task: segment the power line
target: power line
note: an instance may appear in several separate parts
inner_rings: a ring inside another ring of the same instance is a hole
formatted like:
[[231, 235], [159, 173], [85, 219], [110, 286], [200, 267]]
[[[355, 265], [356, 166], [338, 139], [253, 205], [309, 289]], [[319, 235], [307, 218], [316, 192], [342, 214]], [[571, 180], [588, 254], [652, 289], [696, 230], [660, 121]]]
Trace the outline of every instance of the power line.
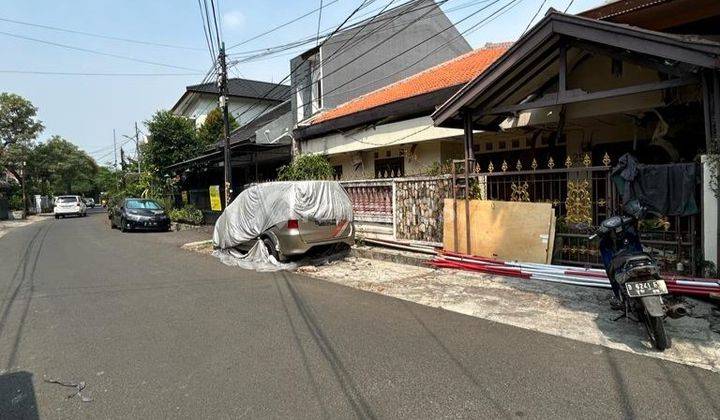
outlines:
[[203, 34], [205, 38], [206, 44], [212, 60], [214, 62], [216, 56], [210, 34], [209, 29], [206, 25], [206, 21], [201, 0], [198, 0], [198, 4], [203, 28]]
[[22, 74], [45, 75], [79, 76], [107, 76], [130, 77], [144, 77], [167, 76], [193, 76], [202, 75], [202, 73], [104, 73], [100, 72], [96, 73], [88, 72], [71, 72], [49, 71], [21, 70], [0, 70], [0, 73], [7, 74]]
[[[336, 28], [334, 32], [319, 45], [318, 48], [322, 47], [325, 43], [347, 23], [356, 13], [367, 5], [375, 0], [363, 0], [361, 4]], [[292, 75], [302, 65], [307, 61], [309, 57], [304, 57], [291, 72], [266, 93], [263, 97], [256, 100], [255, 104], [259, 104], [262, 100], [266, 99], [272, 92]], [[273, 104], [268, 104], [262, 112], [255, 118], [248, 123], [249, 124], [253, 122], [266, 111]], [[254, 106], [238, 115], [240, 117], [252, 109]]]
[[317, 44], [319, 44], [319, 39], [320, 29], [322, 14], [323, 4], [323, 0], [320, 0], [320, 4], [318, 16], [318, 19], [316, 39]]
[[143, 45], [163, 47], [177, 49], [200, 51], [202, 50], [201, 48], [191, 47], [171, 44], [140, 40], [88, 32], [39, 24], [0, 17], [0, 21], [8, 22], [15, 24], [28, 26], [63, 32], [98, 38], [125, 42]]
[[[422, 44], [450, 29], [455, 27], [455, 25], [460, 23], [496, 4], [502, 0], [493, 0], [491, 3], [481, 8], [453, 24], [414, 45], [365, 72], [363, 76], [377, 69]], [[479, 25], [498, 14], [505, 9], [509, 6], [516, 5], [518, 1], [525, 1], [523, 0], [511, 0], [509, 3], [498, 9], [490, 15], [475, 24], [469, 28], [465, 30], [465, 33], [477, 29]], [[399, 70], [395, 74], [410, 68], [424, 59], [442, 47], [448, 44], [464, 34], [460, 33], [455, 37], [439, 46], [414, 63]], [[344, 83], [325, 93], [321, 97], [323, 98], [361, 77], [359, 76]], [[382, 43], [397, 34], [397, 32], [380, 42]], [[323, 76], [323, 78], [327, 77], [333, 73], [333, 71]], [[303, 89], [309, 87], [308, 86], [297, 89]], [[252, 123], [257, 117], [248, 123]], [[340, 69], [339, 67], [336, 71]]]
[[521, 36], [527, 32], [544, 6], [546, 4], [547, 0], [543, 0], [539, 7], [534, 14], [521, 34]]
[[[350, 60], [328, 73], [323, 75], [321, 79], [327, 78], [353, 63], [387, 42], [415, 23], [421, 18], [433, 10], [429, 10], [419, 17], [414, 19], [398, 31], [394, 32], [362, 53], [357, 55]], [[376, 66], [368, 71], [365, 71], [362, 76], [367, 74], [395, 59], [422, 44], [450, 29], [456, 27], [452, 22], [449, 26], [442, 30], [408, 48]], [[459, 23], [486, 9], [501, 0], [494, 0], [494, 2], [476, 11], [459, 21]], [[356, 77], [335, 88], [331, 92], [340, 88], [357, 79]], [[440, 0], [437, 4], [438, 6], [450, 0]], [[298, 90], [303, 90], [309, 87], [310, 84], [298, 88]]]
[[[463, 36], [471, 33], [481, 28], [491, 21], [495, 19], [493, 16], [497, 11], [496, 12], [478, 22], [461, 32], [459, 34], [433, 49], [412, 63], [382, 77], [345, 91], [345, 93], [360, 89], [374, 84], [380, 81], [394, 76], [410, 68], [411, 68], [439, 50], [453, 42], [457, 39]], [[517, 1], [519, 0], [512, 0], [512, 1], [498, 10], [499, 11]], [[331, 93], [335, 91], [333, 90], [322, 95], [323, 98], [329, 97]], [[354, 79], [348, 82], [349, 83], [355, 80]]]
[[41, 43], [72, 50], [85, 52], [93, 54], [111, 57], [124, 60], [159, 66], [184, 70], [195, 71], [199, 71], [196, 69], [173, 65], [125, 56], [116, 54], [69, 45], [25, 36], [1, 31], [0, 34], [15, 38]]
[[[266, 55], [289, 50], [305, 45], [327, 36], [329, 32], [334, 26], [325, 29], [319, 36], [311, 36], [303, 39], [264, 48], [244, 51], [228, 54], [234, 56], [250, 56], [242, 59], [242, 62], [258, 61], [256, 58], [262, 58]], [[492, 0], [473, 0], [445, 10], [439, 10], [435, 13], [428, 14], [424, 19], [429, 19], [444, 13], [451, 13], [480, 4], [488, 2]], [[397, 15], [388, 17], [386, 16], [380, 16], [389, 5], [373, 9], [369, 12], [360, 16], [364, 16], [379, 11], [372, 19], [376, 24], [387, 20], [395, 20]], [[368, 22], [364, 21], [347, 26], [346, 30], [355, 28], [362, 24], [364, 27]], [[434, 7], [433, 2], [413, 9], [417, 11], [429, 7]], [[395, 7], [397, 8], [405, 6], [417, 0], [411, 0]]]
[[214, 5], [214, 0], [210, 0], [213, 19], [215, 29], [215, 33], [217, 41], [218, 46], [219, 48], [221, 44], [220, 35], [220, 30], [217, 21], [215, 3]]
[[[322, 80], [353, 63], [400, 33], [432, 11], [432, 9], [426, 12], [406, 25], [399, 31], [393, 33], [389, 36], [374, 45], [362, 53], [327, 74], [325, 74], [318, 80]], [[307, 59], [306, 57], [295, 69], [291, 70], [290, 74], [283, 79], [283, 81], [290, 77]], [[323, 62], [326, 64], [341, 51], [338, 49]], [[395, 16], [396, 19], [405, 14], [414, 11], [411, 6], [405, 11]], [[320, 46], [332, 39], [332, 35], [326, 38]], [[264, 110], [258, 115], [262, 115], [272, 104], [268, 104]], [[445, 3], [450, 0], [442, 0], [438, 3], [433, 3], [433, 5]], [[366, 35], [366, 37], [378, 31], [383, 28], [379, 28]], [[364, 24], [367, 25], [371, 24], [374, 19], [371, 19]], [[299, 90], [303, 90], [311, 85], [310, 84], [298, 89]], [[250, 110], [247, 110], [239, 115], [241, 116]], [[403, 4], [403, 6], [410, 3], [410, 2]], [[251, 124], [257, 117], [250, 122]], [[362, 41], [361, 39], [355, 43]]]
[[[252, 41], [262, 37], [275, 31], [298, 21], [317, 12], [320, 8], [316, 8], [298, 17], [286, 22], [276, 26], [266, 31], [254, 36], [232, 45], [226, 49], [228, 50], [248, 43]], [[338, 2], [340, 0], [332, 0], [323, 6], [326, 7]]]
[[568, 4], [563, 13], [567, 13], [570, 8], [574, 2], [574, 0], [570, 0], [569, 4]]

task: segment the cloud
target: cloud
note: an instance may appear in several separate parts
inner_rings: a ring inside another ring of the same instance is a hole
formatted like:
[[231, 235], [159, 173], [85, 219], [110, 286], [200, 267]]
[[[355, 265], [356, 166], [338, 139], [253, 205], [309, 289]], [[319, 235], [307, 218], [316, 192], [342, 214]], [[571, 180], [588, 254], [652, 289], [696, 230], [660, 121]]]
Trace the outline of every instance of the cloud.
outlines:
[[224, 14], [223, 19], [223, 23], [225, 28], [232, 30], [236, 30], [244, 26], [245, 22], [245, 16], [240, 10], [234, 10], [236, 11], [231, 11]]

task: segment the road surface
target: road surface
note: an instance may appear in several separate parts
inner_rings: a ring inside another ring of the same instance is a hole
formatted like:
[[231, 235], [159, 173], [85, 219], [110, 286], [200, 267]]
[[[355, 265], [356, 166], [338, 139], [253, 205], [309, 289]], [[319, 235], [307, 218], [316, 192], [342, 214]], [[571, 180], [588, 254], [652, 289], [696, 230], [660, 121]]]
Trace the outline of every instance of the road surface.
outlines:
[[[178, 249], [180, 233], [122, 233], [108, 228], [104, 213], [94, 212], [88, 218], [50, 219], [11, 231], [0, 242], [0, 418], [160, 418], [290, 417], [305, 418], [427, 418], [450, 417], [481, 418], [511, 417], [597, 418], [720, 418], [720, 376], [709, 371], [604, 348], [419, 305], [289, 273], [254, 273], [224, 266], [211, 257]], [[74, 389], [43, 381], [47, 378], [86, 383], [83, 395], [94, 400], [83, 403], [79, 397], [67, 398]]]

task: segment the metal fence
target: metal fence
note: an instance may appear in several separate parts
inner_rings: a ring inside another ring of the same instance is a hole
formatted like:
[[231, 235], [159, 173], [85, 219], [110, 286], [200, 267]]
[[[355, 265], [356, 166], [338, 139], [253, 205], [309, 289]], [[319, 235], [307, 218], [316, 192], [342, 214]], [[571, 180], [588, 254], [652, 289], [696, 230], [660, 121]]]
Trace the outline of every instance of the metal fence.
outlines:
[[[497, 172], [491, 165], [485, 173], [477, 165], [470, 175], [470, 197], [492, 200], [508, 201], [551, 202], [557, 219], [553, 263], [598, 267], [602, 266], [597, 244], [589, 242], [587, 237], [607, 217], [620, 213], [621, 197], [610, 176], [610, 162], [607, 154], [603, 160], [604, 166], [590, 166], [590, 159], [588, 155], [575, 165], [568, 157], [563, 168], [556, 168], [551, 159], [544, 169], [539, 169], [536, 161], [531, 162], [529, 170], [523, 170], [523, 164], [518, 161], [513, 171], [505, 161]], [[699, 244], [698, 215], [680, 217], [668, 217], [641, 223], [641, 237], [646, 250], [654, 255], [660, 264], [663, 271], [695, 274], [697, 270]]]

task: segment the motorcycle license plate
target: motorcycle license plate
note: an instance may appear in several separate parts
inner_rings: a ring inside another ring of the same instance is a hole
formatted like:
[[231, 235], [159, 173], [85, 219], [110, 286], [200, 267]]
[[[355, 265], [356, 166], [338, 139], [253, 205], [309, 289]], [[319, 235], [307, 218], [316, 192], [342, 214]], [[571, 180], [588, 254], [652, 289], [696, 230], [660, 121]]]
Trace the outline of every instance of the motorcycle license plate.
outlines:
[[663, 280], [651, 280], [653, 281], [637, 282], [630, 282], [625, 284], [626, 289], [629, 297], [638, 297], [660, 295], [666, 294], [668, 293], [666, 285]]

